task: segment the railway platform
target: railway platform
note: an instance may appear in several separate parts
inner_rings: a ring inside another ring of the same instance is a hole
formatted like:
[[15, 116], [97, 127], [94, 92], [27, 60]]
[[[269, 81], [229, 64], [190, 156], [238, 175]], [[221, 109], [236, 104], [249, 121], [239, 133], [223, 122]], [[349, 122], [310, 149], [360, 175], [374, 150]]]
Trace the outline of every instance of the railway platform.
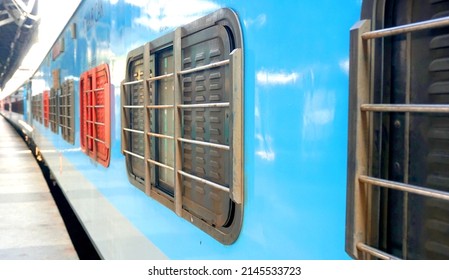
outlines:
[[0, 259], [7, 260], [25, 259], [30, 260], [52, 260], [79, 259], [77, 255], [62, 218], [41, 171], [31, 152], [15, 130], [4, 118], [0, 115]]

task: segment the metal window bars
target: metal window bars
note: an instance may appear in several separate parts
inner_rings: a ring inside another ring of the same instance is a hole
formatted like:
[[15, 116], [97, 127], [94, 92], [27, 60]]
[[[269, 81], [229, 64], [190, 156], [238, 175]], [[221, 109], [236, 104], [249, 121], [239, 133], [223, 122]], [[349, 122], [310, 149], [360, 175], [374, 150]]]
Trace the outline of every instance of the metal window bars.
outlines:
[[53, 87], [50, 91], [49, 102], [49, 120], [51, 131], [55, 133], [58, 133], [58, 96], [57, 91]]
[[373, 132], [371, 128], [373, 124], [369, 113], [378, 112], [395, 112], [429, 114], [449, 114], [449, 104], [440, 105], [426, 104], [373, 104], [371, 92], [372, 51], [374, 47], [369, 40], [424, 30], [449, 26], [449, 17], [436, 19], [379, 30], [371, 31], [371, 21], [363, 20], [357, 23], [351, 30], [351, 61], [350, 75], [351, 79], [350, 86], [349, 141], [348, 180], [348, 198], [346, 242], [347, 251], [357, 258], [362, 256], [360, 252], [382, 259], [399, 259], [399, 258], [368, 245], [372, 231], [369, 219], [374, 206], [370, 200], [374, 187], [386, 188], [449, 201], [449, 193], [425, 187], [419, 186], [377, 178], [370, 176], [371, 147], [373, 146]]
[[74, 112], [74, 80], [70, 79], [62, 83], [61, 91], [59, 97], [59, 125], [61, 129], [61, 132], [63, 139], [72, 144], [74, 144], [74, 122], [73, 118]]
[[83, 150], [92, 158], [104, 166], [108, 168], [110, 159], [110, 100], [109, 77], [109, 70], [107, 65], [103, 64], [92, 69], [82, 74], [80, 81], [81, 107], [81, 145]]
[[[126, 126], [129, 122], [125, 120], [122, 130], [123, 143], [122, 150], [126, 156], [139, 158], [145, 160], [145, 192], [151, 196], [152, 189], [150, 177], [151, 173], [151, 164], [173, 172], [174, 180], [174, 211], [181, 217], [183, 207], [181, 177], [185, 177], [207, 185], [221, 191], [228, 192], [235, 202], [241, 204], [243, 199], [242, 178], [242, 149], [241, 145], [242, 135], [242, 101], [241, 97], [242, 89], [242, 54], [241, 49], [236, 49], [230, 54], [232, 58], [185, 70], [181, 70], [181, 28], [177, 28], [174, 33], [173, 43], [174, 65], [174, 73], [170, 73], [152, 77], [148, 75], [144, 79], [122, 82], [121, 87], [122, 92], [126, 95], [127, 87], [139, 83], [144, 83], [144, 105], [135, 105], [125, 104], [126, 100], [122, 97], [122, 114], [126, 116], [126, 110], [145, 108], [145, 125], [144, 130], [136, 130]], [[188, 139], [181, 137], [182, 110], [194, 108], [231, 108], [233, 113], [233, 141], [231, 146], [202, 141]], [[229, 65], [232, 75], [232, 102], [192, 104], [182, 104], [181, 97], [181, 84], [180, 79], [185, 75], [196, 72]], [[212, 147], [228, 151], [233, 154], [233, 180], [230, 188], [183, 171], [181, 157], [182, 159], [181, 143], [189, 143], [202, 146]], [[170, 135], [152, 131], [150, 123], [150, 110], [173, 110], [174, 128], [174, 134]], [[173, 140], [174, 160], [173, 167], [152, 158], [151, 151], [151, 137]], [[150, 91], [154, 82], [174, 77], [173, 104], [157, 104]], [[144, 156], [131, 152], [127, 146], [127, 133], [145, 134], [145, 152]], [[146, 44], [144, 48], [144, 66], [148, 68], [146, 55], [150, 54], [150, 44]]]
[[35, 120], [41, 123], [42, 123], [42, 109], [43, 105], [42, 98], [42, 93], [36, 94], [38, 95], [33, 96], [34, 104], [34, 108], [35, 110], [33, 116]]
[[49, 98], [50, 93], [49, 90], [45, 90], [43, 93], [43, 111], [44, 123], [45, 127], [48, 127], [49, 125], [50, 107], [50, 96]]
[[43, 124], [43, 109], [44, 105], [43, 100], [43, 93], [39, 93], [36, 100], [37, 102], [37, 118], [40, 123]]
[[33, 97], [32, 95], [32, 115], [34, 120], [38, 120], [39, 104], [39, 97], [38, 95], [34, 95]]

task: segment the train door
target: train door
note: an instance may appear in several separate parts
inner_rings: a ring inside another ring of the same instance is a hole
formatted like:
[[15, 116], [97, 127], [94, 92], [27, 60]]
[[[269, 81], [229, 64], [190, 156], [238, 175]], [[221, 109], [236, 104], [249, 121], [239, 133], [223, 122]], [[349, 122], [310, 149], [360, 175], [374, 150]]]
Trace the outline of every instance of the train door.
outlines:
[[348, 175], [346, 249], [351, 256], [362, 259], [449, 259], [449, 61], [449, 1], [385, 0], [381, 1], [364, 1], [361, 21], [356, 24], [351, 31], [351, 59]]

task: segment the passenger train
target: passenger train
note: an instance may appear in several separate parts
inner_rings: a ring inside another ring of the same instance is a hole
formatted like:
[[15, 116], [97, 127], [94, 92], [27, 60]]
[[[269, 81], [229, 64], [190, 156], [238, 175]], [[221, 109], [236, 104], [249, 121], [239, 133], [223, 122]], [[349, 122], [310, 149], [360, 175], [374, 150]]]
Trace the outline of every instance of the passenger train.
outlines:
[[446, 259], [449, 255], [449, 104], [449, 0], [373, 0], [319, 1], [155, 0], [85, 0], [80, 4], [34, 75], [24, 84], [1, 101], [1, 114], [24, 133], [34, 152], [44, 160], [101, 257], [107, 259]]

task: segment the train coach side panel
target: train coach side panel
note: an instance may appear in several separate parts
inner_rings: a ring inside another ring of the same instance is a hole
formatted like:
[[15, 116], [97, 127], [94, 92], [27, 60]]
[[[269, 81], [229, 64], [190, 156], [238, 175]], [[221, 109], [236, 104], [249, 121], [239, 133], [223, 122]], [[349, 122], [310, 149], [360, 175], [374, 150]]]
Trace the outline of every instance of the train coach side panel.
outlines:
[[[71, 113], [66, 110], [58, 110], [59, 128], [56, 133], [32, 117], [28, 122], [34, 126], [34, 139], [57, 180], [100, 253], [105, 259], [144, 258], [206, 259], [344, 259], [349, 258], [344, 251], [348, 88], [349, 56], [349, 29], [360, 15], [361, 1], [289, 1], [281, 4], [271, 1], [231, 1], [190, 0], [186, 1], [107, 1], [94, 0], [83, 2], [67, 25], [61, 36], [33, 79], [33, 96], [59, 85], [58, 97], [64, 96], [63, 85], [70, 80], [73, 85], [73, 104], [60, 97], [60, 102], [74, 107]], [[236, 13], [242, 31], [243, 51], [243, 173], [244, 183], [243, 224], [237, 239], [233, 244], [225, 245], [133, 185], [129, 180], [125, 158], [122, 152], [122, 124], [121, 83], [125, 78], [128, 53], [149, 42], [156, 42], [177, 28], [220, 9], [228, 8]], [[110, 116], [99, 121], [94, 116], [102, 104], [94, 102], [84, 108], [79, 105], [86, 91], [81, 81], [94, 82], [82, 74], [100, 65], [108, 65], [109, 77]], [[83, 140], [81, 129], [104, 125], [110, 128], [110, 159], [109, 167], [83, 152], [82, 141], [103, 141], [88, 133]], [[74, 142], [67, 141], [63, 135], [72, 129]], [[74, 119], [73, 128], [68, 128], [69, 119]], [[85, 124], [81, 123], [83, 113], [87, 116]]]

